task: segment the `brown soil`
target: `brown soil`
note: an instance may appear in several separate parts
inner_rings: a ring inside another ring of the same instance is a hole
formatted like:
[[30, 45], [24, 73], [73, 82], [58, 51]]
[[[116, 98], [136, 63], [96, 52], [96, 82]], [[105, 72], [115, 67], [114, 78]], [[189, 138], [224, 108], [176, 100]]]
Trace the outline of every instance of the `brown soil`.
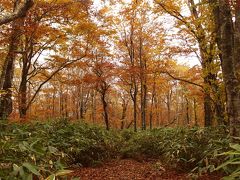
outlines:
[[[129, 159], [123, 159], [121, 160], [113, 160], [105, 163], [101, 166], [92, 168], [93, 167], [76, 168], [72, 174], [72, 176], [76, 177], [80, 177], [81, 180], [191, 180], [187, 173], [182, 173], [165, 167], [158, 161], [151, 161], [139, 162], [135, 160]], [[207, 174], [198, 178], [198, 180], [220, 180], [222, 176], [218, 174]]]

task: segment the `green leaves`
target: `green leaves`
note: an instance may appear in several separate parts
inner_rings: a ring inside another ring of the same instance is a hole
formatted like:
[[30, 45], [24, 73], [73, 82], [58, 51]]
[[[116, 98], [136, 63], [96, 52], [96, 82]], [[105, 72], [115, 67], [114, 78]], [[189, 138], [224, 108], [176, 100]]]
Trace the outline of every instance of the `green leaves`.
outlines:
[[64, 176], [68, 175], [74, 171], [68, 170], [61, 170], [57, 172], [56, 173], [49, 176], [44, 180], [55, 180], [56, 178], [57, 177]]
[[[10, 124], [6, 130], [0, 132], [0, 136], [3, 140], [0, 139], [0, 142], [3, 142], [0, 151], [0, 161], [6, 163], [12, 163], [12, 169], [9, 168], [6, 175], [0, 175], [12, 179], [30, 179], [34, 176], [45, 178], [49, 180], [55, 179], [62, 176], [68, 175], [72, 171], [66, 170], [66, 165], [70, 165], [74, 164], [78, 165], [89, 166], [95, 165], [109, 158], [115, 158], [116, 156], [137, 158], [139, 157], [162, 158], [172, 166], [181, 164], [181, 167], [190, 169], [196, 167], [195, 170], [208, 166], [212, 169], [213, 165], [217, 165], [223, 160], [223, 156], [237, 157], [238, 159], [231, 159], [221, 167], [231, 165], [235, 166], [239, 165], [239, 145], [231, 144], [232, 150], [224, 153], [228, 148], [229, 140], [226, 135], [219, 130], [215, 129], [204, 129], [168, 128], [156, 129], [149, 131], [140, 131], [136, 133], [132, 131], [126, 130], [120, 132], [107, 131], [99, 127], [78, 123], [63, 123], [59, 123], [38, 124], [34, 124], [26, 126]], [[221, 154], [221, 156], [214, 156], [214, 154]], [[236, 170], [235, 176], [238, 172]]]
[[30, 172], [38, 176], [40, 176], [42, 175], [38, 172], [37, 167], [29, 163], [23, 163], [23, 165], [22, 166], [27, 168]]
[[19, 124], [11, 124], [7, 126], [6, 130], [0, 132], [0, 161], [8, 163], [10, 162], [14, 165], [7, 169], [6, 176], [11, 172], [11, 179], [18, 178], [27, 179], [29, 174], [41, 177], [48, 177], [53, 179], [57, 176], [62, 176], [65, 174], [71, 172], [64, 170], [67, 164], [77, 164], [92, 165], [105, 159], [116, 156], [120, 143], [119, 144], [120, 138], [115, 132], [107, 132], [103, 129], [95, 126], [90, 126], [82, 123], [70, 124], [66, 122], [53, 122], [41, 124], [39, 123], [25, 125]]
[[33, 178], [33, 174], [39, 177], [41, 177], [41, 175], [38, 170], [39, 168], [36, 166], [27, 162], [26, 162], [21, 165], [23, 166], [19, 166], [15, 164], [13, 164], [13, 170], [11, 174], [9, 175], [13, 178], [14, 177], [21, 177], [21, 179], [26, 180], [32, 180]]
[[240, 153], [240, 144], [230, 144], [230, 147]]
[[235, 180], [236, 178], [240, 178], [240, 144], [230, 144], [229, 147], [233, 149], [230, 151], [225, 152], [218, 155], [219, 156], [223, 156], [227, 157], [227, 160], [216, 168], [215, 169], [216, 171], [222, 169], [228, 174], [230, 175], [223, 178], [225, 180]]

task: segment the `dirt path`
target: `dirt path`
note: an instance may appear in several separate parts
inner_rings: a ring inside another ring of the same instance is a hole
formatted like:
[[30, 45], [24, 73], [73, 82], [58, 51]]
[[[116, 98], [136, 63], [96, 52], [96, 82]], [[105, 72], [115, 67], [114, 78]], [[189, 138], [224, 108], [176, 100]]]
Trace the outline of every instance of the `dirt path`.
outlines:
[[[124, 159], [122, 160], [114, 160], [103, 164], [102, 166], [93, 168], [79, 168], [74, 170], [73, 176], [78, 177], [82, 180], [190, 180], [190, 179], [186, 173], [180, 173], [173, 170], [167, 169], [164, 168], [161, 164], [161, 163], [155, 161], [141, 162], [136, 161], [131, 159]], [[214, 175], [205, 175], [198, 179], [201, 180], [220, 180], [220, 176]]]

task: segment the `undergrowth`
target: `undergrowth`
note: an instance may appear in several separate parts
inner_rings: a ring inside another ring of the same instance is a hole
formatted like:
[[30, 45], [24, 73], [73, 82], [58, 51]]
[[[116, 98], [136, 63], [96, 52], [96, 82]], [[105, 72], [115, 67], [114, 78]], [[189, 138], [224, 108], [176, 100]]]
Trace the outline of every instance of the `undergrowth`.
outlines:
[[124, 158], [133, 158], [138, 160], [142, 158], [151, 158], [160, 159], [167, 165], [182, 171], [203, 172], [212, 171], [216, 169], [224, 161], [226, 157], [217, 155], [229, 151], [229, 138], [223, 128], [194, 128], [190, 129], [184, 128], [164, 128], [144, 131], [140, 131], [136, 133], [130, 130], [117, 131], [115, 130], [107, 131], [103, 128], [82, 123], [69, 123], [65, 121], [55, 121], [57, 122], [24, 124], [12, 124], [0, 123], [0, 176], [3, 179], [37, 179], [42, 179], [46, 178], [51, 179], [69, 174], [71, 171], [65, 170], [78, 166], [96, 166], [106, 160], [119, 157]]
[[120, 138], [118, 134], [111, 131], [107, 131], [102, 128], [81, 123], [68, 123], [61, 121], [46, 123], [22, 124], [1, 124], [0, 141], [0, 177], [4, 177], [6, 179], [30, 179], [36, 176], [43, 178], [53, 174], [59, 174], [64, 175], [69, 171], [63, 171], [66, 167], [69, 168], [73, 165], [84, 166], [91, 166], [100, 163], [100, 162], [109, 158], [115, 158], [120, 145]]

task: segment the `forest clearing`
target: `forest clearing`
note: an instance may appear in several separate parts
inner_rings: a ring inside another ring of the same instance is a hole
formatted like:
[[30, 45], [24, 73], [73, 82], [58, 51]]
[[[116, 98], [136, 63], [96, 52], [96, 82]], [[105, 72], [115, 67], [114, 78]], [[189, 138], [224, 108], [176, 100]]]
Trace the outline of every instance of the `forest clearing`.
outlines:
[[240, 31], [240, 1], [212, 0], [0, 0], [0, 151], [0, 179], [46, 180], [63, 179], [202, 179], [240, 179]]

